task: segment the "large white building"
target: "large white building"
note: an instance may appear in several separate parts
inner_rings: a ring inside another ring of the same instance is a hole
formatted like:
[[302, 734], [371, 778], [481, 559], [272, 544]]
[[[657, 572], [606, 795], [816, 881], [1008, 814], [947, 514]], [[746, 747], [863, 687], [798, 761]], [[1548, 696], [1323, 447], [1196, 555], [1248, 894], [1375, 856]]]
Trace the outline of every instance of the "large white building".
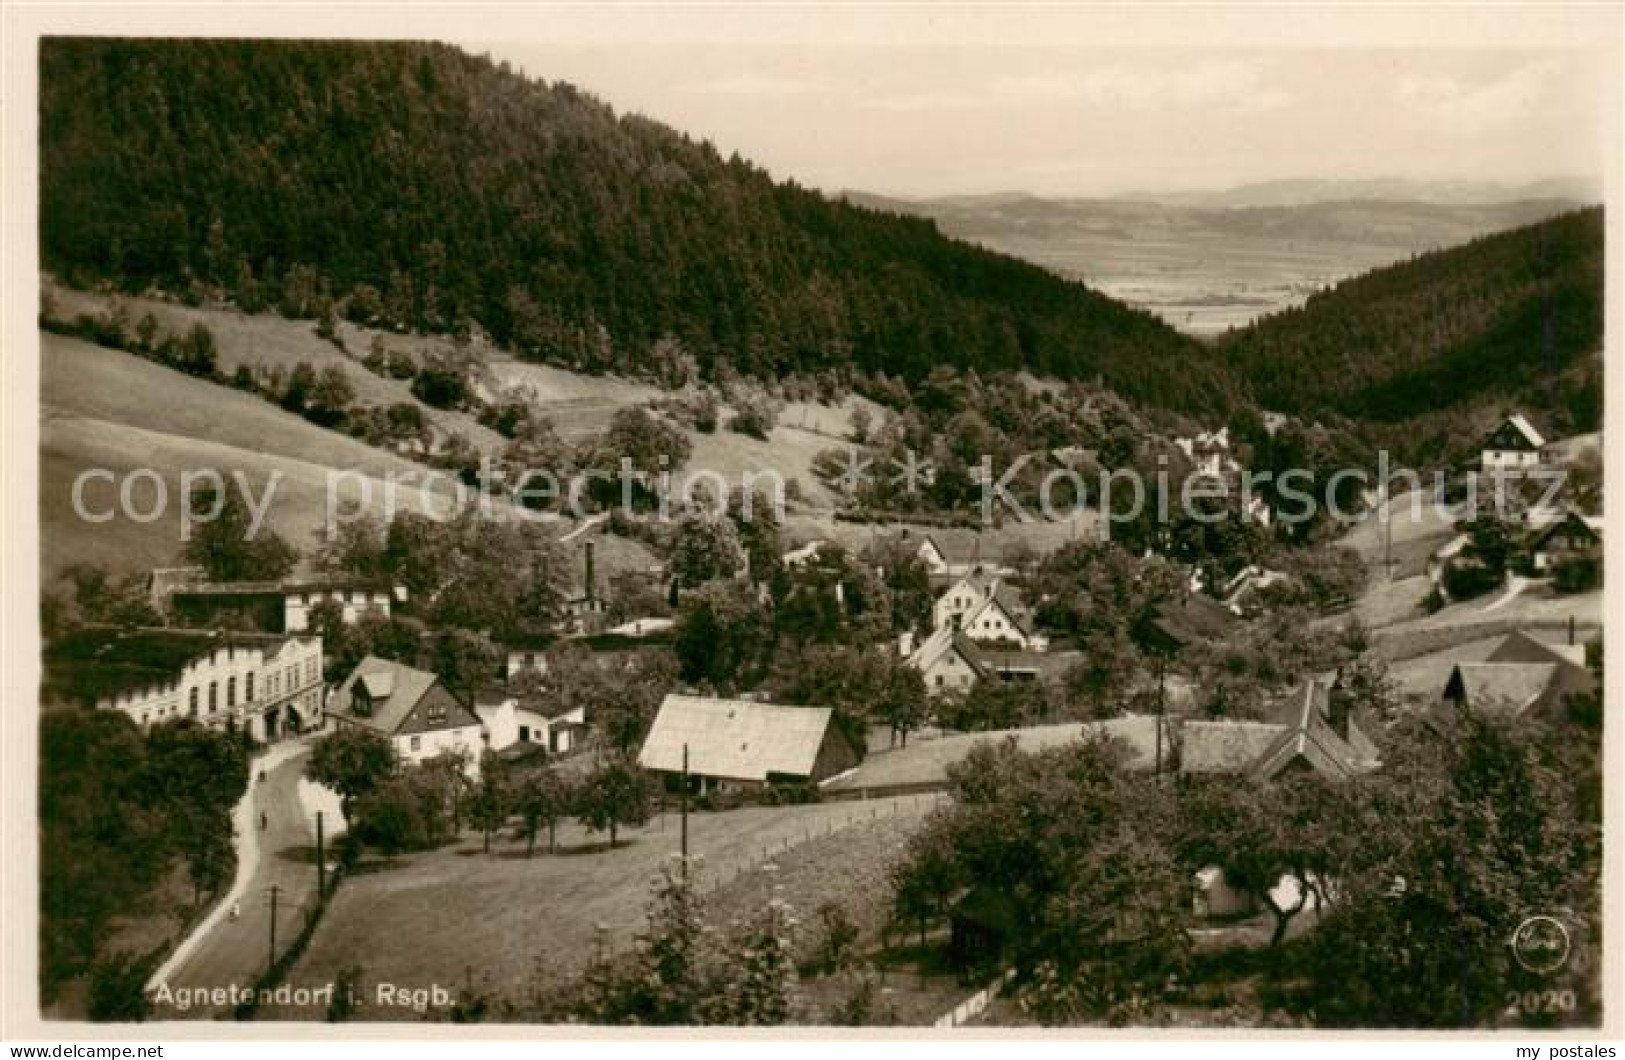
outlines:
[[212, 727], [244, 730], [256, 740], [270, 742], [320, 725], [324, 709], [322, 638], [199, 630], [88, 628], [55, 645], [46, 657], [46, 695], [104, 709], [120, 710], [142, 727], [186, 717]]

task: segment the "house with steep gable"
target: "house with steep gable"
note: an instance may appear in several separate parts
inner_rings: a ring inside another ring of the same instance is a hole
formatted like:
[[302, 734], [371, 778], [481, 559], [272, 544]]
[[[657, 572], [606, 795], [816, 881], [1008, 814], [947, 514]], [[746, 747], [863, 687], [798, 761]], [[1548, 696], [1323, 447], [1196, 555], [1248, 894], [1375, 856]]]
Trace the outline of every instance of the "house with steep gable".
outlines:
[[472, 707], [448, 689], [437, 675], [369, 654], [334, 692], [327, 715], [335, 726], [352, 726], [372, 733], [388, 741], [402, 763], [417, 764], [447, 752], [466, 754], [471, 772], [478, 772], [480, 757], [486, 746], [482, 722]]
[[1547, 441], [1523, 413], [1515, 413], [1507, 416], [1483, 442], [1480, 455], [1480, 470], [1487, 474], [1493, 474], [1524, 471], [1540, 464]]

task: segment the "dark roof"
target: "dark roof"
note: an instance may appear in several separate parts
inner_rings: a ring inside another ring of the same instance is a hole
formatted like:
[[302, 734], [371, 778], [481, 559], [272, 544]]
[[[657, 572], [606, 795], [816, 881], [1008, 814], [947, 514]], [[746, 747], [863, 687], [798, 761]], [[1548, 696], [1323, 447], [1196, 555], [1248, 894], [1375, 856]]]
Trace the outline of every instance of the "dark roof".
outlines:
[[1536, 532], [1532, 541], [1532, 547], [1536, 549], [1542, 548], [1552, 537], [1561, 532], [1572, 535], [1576, 533], [1595, 542], [1601, 540], [1597, 526], [1577, 511], [1570, 509], [1563, 516]]
[[46, 693], [66, 700], [91, 705], [121, 694], [166, 687], [175, 683], [187, 665], [223, 647], [264, 648], [277, 645], [289, 638], [281, 635], [192, 629], [88, 627], [56, 642], [44, 654]]
[[1273, 780], [1298, 762], [1332, 779], [1348, 778], [1377, 767], [1376, 748], [1353, 716], [1347, 720], [1347, 736], [1338, 732], [1330, 718], [1332, 681], [1316, 676], [1295, 687], [1277, 706], [1266, 722], [1225, 721], [1184, 723], [1181, 734], [1181, 772], [1248, 776], [1261, 780]]
[[1159, 640], [1174, 647], [1183, 647], [1198, 641], [1224, 639], [1238, 623], [1237, 616], [1222, 604], [1202, 593], [1187, 593], [1178, 603], [1165, 603], [1157, 607], [1146, 625], [1153, 640]]
[[343, 576], [333, 576], [279, 581], [197, 582], [177, 586], [171, 594], [178, 596], [215, 596], [284, 595], [309, 592], [358, 591], [392, 593], [394, 588], [392, 583], [384, 579]]

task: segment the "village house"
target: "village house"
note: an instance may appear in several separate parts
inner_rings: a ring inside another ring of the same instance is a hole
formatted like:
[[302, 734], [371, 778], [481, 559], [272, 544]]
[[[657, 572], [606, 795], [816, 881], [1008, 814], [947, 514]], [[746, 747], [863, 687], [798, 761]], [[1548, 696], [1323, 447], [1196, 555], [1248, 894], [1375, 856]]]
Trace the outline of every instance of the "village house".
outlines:
[[436, 675], [396, 662], [368, 655], [332, 695], [327, 715], [336, 727], [352, 726], [372, 733], [388, 741], [401, 763], [419, 764], [446, 752], [465, 754], [470, 772], [477, 773], [484, 742], [482, 721], [466, 703], [448, 690]]
[[150, 592], [157, 610], [192, 628], [219, 625], [226, 618], [244, 618], [261, 631], [275, 633], [305, 633], [311, 629], [311, 613], [321, 603], [328, 600], [338, 604], [344, 624], [352, 625], [366, 615], [390, 618], [394, 606], [407, 600], [407, 588], [381, 580], [350, 577], [322, 577], [260, 582], [208, 582], [201, 567], [155, 569], [149, 579]]
[[1576, 697], [1596, 697], [1600, 686], [1595, 674], [1584, 663], [1583, 645], [1550, 645], [1520, 631], [1510, 635], [1482, 662], [1458, 662], [1447, 679], [1435, 715], [1444, 719], [1463, 712], [1506, 719], [1532, 717], [1561, 722], [1569, 718], [1569, 707]]
[[1257, 610], [1259, 594], [1274, 587], [1289, 585], [1292, 581], [1291, 576], [1283, 572], [1252, 565], [1248, 565], [1225, 582], [1222, 588], [1222, 600], [1225, 606], [1236, 614], [1250, 613]]
[[551, 634], [508, 633], [498, 638], [504, 657], [504, 677], [509, 683], [525, 675], [536, 677], [543, 676], [548, 672], [547, 649], [557, 642], [558, 638]]
[[187, 717], [210, 727], [243, 731], [256, 740], [270, 742], [320, 726], [324, 709], [322, 638], [164, 628], [129, 630], [97, 627], [78, 631], [52, 647], [45, 657], [45, 696], [121, 712], [142, 727]]
[[982, 654], [967, 636], [950, 623], [937, 629], [916, 647], [912, 647], [906, 637], [902, 645], [907, 664], [920, 672], [929, 694], [965, 693], [981, 678], [988, 673], [982, 662]]
[[914, 551], [931, 575], [941, 578], [956, 578], [975, 573], [1007, 576], [1015, 574], [1014, 569], [985, 549], [981, 533], [959, 529], [938, 529], [924, 536]]
[[502, 752], [520, 745], [533, 746], [552, 754], [565, 754], [578, 747], [584, 738], [586, 729], [585, 708], [580, 706], [566, 710], [550, 710], [542, 698], [535, 696], [516, 696], [503, 689], [484, 689], [475, 695], [475, 712], [483, 726], [485, 746], [493, 751]]
[[1586, 516], [1573, 509], [1567, 509], [1535, 529], [1528, 546], [1532, 568], [1538, 573], [1548, 573], [1555, 567], [1566, 560], [1578, 557], [1599, 554], [1601, 546], [1602, 518]]
[[1174, 440], [1175, 446], [1191, 461], [1195, 474], [1210, 478], [1223, 478], [1239, 474], [1243, 470], [1231, 454], [1228, 426], [1212, 432], [1201, 432], [1193, 437], [1181, 437]]
[[1047, 637], [1034, 628], [1030, 611], [1016, 589], [999, 577], [986, 574], [972, 574], [961, 577], [940, 596], [933, 607], [933, 627], [938, 630], [948, 626], [959, 630], [975, 641], [986, 644], [1000, 643], [1023, 650], [1041, 651], [1048, 647]]
[[[1268, 720], [1185, 721], [1178, 728], [1179, 772], [1184, 776], [1226, 777], [1225, 782], [1289, 782], [1294, 775], [1314, 773], [1332, 780], [1352, 779], [1379, 767], [1379, 751], [1368, 734], [1375, 722], [1356, 716], [1336, 678], [1312, 677], [1295, 688], [1276, 707]], [[1223, 917], [1256, 913], [1255, 896], [1231, 885], [1219, 865], [1209, 865], [1198, 871], [1193, 877], [1193, 912], [1205, 917]], [[1303, 896], [1299, 880], [1284, 875], [1271, 890], [1271, 898], [1280, 907], [1294, 907]]]
[[819, 783], [857, 766], [860, 756], [835, 724], [831, 708], [786, 706], [743, 700], [677, 694], [665, 696], [637, 760], [642, 767], [674, 777], [683, 774], [686, 754], [687, 775], [696, 779], [701, 792], [757, 788], [776, 781]]
[[1215, 431], [1199, 433], [1193, 437], [1181, 437], [1174, 439], [1174, 444], [1191, 462], [1194, 476], [1227, 484], [1236, 487], [1236, 511], [1244, 520], [1266, 526], [1272, 521], [1272, 512], [1265, 498], [1241, 488], [1246, 470], [1233, 455], [1228, 426]]
[[1180, 772], [1185, 775], [1217, 775], [1243, 777], [1255, 781], [1271, 781], [1296, 772], [1314, 772], [1332, 779], [1348, 779], [1378, 768], [1378, 749], [1368, 734], [1373, 722], [1356, 716], [1336, 678], [1313, 677], [1300, 684], [1279, 703], [1266, 721], [1185, 721], [1178, 729]]
[[1185, 592], [1178, 601], [1159, 604], [1147, 619], [1138, 624], [1133, 632], [1136, 640], [1147, 650], [1161, 654], [1172, 655], [1195, 643], [1224, 640], [1235, 628], [1240, 620], [1232, 610], [1201, 592]]
[[1523, 413], [1514, 413], [1506, 417], [1481, 445], [1480, 470], [1486, 474], [1502, 474], [1526, 471], [1540, 465], [1547, 441]]

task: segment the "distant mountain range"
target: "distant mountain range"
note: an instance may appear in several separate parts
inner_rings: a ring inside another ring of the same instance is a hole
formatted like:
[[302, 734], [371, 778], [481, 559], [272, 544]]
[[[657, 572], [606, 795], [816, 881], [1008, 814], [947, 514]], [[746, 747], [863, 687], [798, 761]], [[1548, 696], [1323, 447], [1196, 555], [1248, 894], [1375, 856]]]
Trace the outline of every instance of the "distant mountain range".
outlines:
[[1228, 188], [1173, 191], [1133, 191], [1101, 196], [1040, 196], [1019, 190], [930, 197], [884, 196], [851, 189], [841, 195], [857, 203], [905, 205], [916, 212], [926, 208], [1000, 208], [1023, 203], [1129, 202], [1216, 209], [1305, 206], [1323, 203], [1369, 202], [1418, 203], [1447, 206], [1486, 206], [1538, 200], [1561, 200], [1579, 204], [1600, 203], [1604, 193], [1599, 181], [1578, 177], [1556, 177], [1539, 181], [1516, 183], [1467, 180], [1419, 180], [1404, 178], [1376, 178], [1360, 180], [1297, 178], [1249, 183]]
[[1428, 181], [1399, 178], [1381, 178], [1361, 180], [1289, 179], [1252, 183], [1221, 190], [1202, 190], [1179, 192], [1134, 192], [1117, 195], [1113, 199], [1212, 208], [1285, 207], [1349, 201], [1378, 201], [1456, 206], [1483, 206], [1535, 200], [1566, 200], [1577, 203], [1600, 203], [1603, 194], [1599, 182], [1575, 177], [1561, 177], [1519, 184], [1466, 180]]

